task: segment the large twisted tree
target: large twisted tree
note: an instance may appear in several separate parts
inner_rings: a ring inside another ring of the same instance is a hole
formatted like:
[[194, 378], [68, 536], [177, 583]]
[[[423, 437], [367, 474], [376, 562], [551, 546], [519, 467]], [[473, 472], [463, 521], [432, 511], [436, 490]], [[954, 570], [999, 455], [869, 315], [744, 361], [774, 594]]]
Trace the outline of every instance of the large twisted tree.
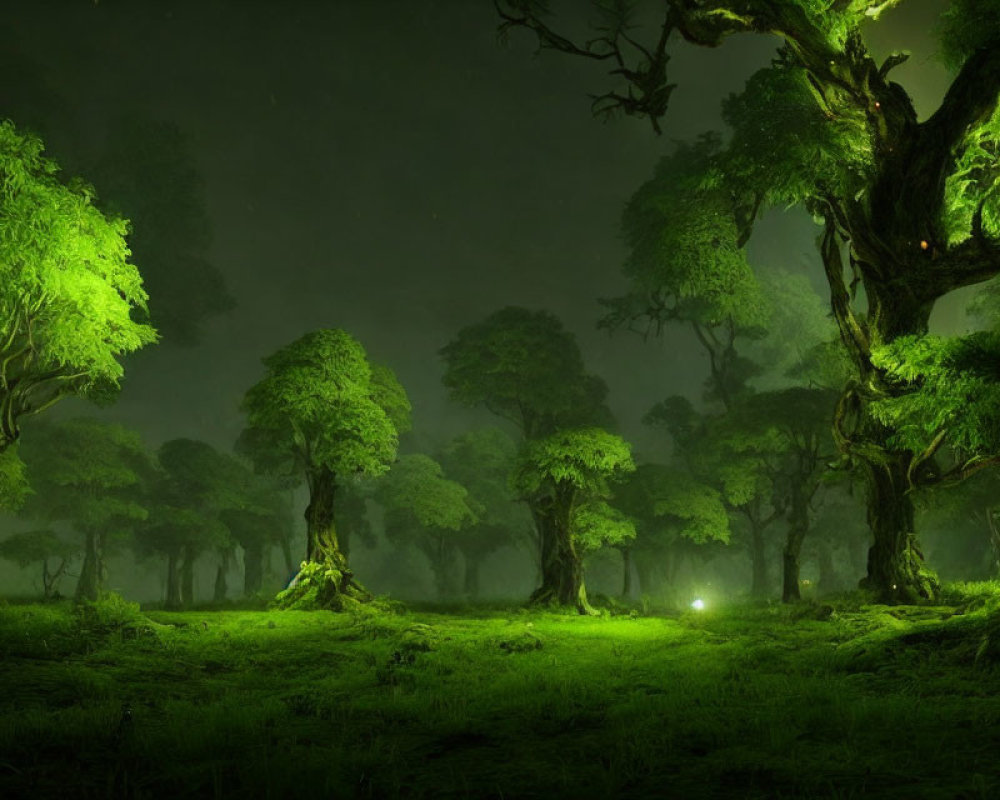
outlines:
[[341, 329], [324, 329], [310, 332], [264, 359], [266, 375], [246, 392], [242, 406], [249, 420], [238, 446], [263, 473], [304, 477], [310, 494], [306, 511], [307, 553], [293, 585], [279, 596], [279, 604], [290, 607], [322, 607], [339, 610], [348, 602], [369, 600], [369, 594], [356, 582], [338, 542], [335, 518], [335, 499], [341, 480], [356, 476], [377, 476], [385, 473], [396, 456], [399, 432], [409, 427], [409, 404], [404, 391], [388, 368], [373, 368], [361, 344]]
[[696, 192], [722, 189], [731, 201], [724, 214], [735, 224], [735, 242], [741, 248], [751, 236], [755, 220], [770, 205], [798, 204], [806, 208], [823, 228], [818, 245], [829, 286], [834, 317], [855, 369], [836, 410], [835, 433], [839, 446], [865, 473], [868, 492], [868, 519], [873, 536], [866, 582], [885, 601], [906, 601], [935, 595], [938, 582], [923, 564], [914, 529], [911, 489], [929, 483], [959, 479], [997, 460], [996, 452], [962, 453], [944, 462], [949, 432], [946, 424], [921, 443], [898, 437], [890, 416], [872, 413], [872, 405], [906, 395], [918, 388], [899, 368], [890, 377], [880, 352], [901, 337], [923, 337], [936, 300], [958, 288], [987, 280], [1000, 272], [1000, 203], [996, 190], [1000, 169], [996, 148], [1000, 139], [1000, 4], [995, 0], [956, 0], [941, 24], [942, 50], [957, 72], [936, 113], [921, 121], [907, 92], [889, 76], [907, 55], [895, 52], [879, 64], [863, 41], [862, 26], [899, 0], [853, 0], [831, 4], [797, 0], [659, 0], [661, 25], [644, 41], [632, 18], [635, 4], [622, 0], [600, 2], [600, 29], [589, 41], [577, 43], [557, 32], [540, 0], [497, 0], [502, 32], [524, 27], [536, 33], [540, 47], [609, 63], [616, 86], [595, 99], [595, 111], [648, 117], [658, 132], [674, 86], [668, 79], [669, 50], [681, 39], [696, 46], [716, 47], [736, 33], [775, 35], [781, 43], [774, 63], [751, 77], [743, 93], [728, 100], [723, 111], [733, 134]]

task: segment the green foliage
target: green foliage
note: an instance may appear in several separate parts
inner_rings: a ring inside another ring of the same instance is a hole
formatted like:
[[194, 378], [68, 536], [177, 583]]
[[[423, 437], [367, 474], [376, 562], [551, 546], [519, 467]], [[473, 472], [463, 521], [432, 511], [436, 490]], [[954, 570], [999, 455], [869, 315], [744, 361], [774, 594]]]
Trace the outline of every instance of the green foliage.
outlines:
[[21, 508], [31, 491], [27, 482], [26, 469], [24, 464], [20, 457], [17, 444], [13, 444], [4, 450], [0, 450], [0, 510], [15, 511]]
[[[248, 417], [248, 428], [241, 440], [241, 448], [264, 471], [293, 473], [323, 468], [336, 474], [377, 476], [385, 472], [396, 453], [398, 432], [392, 417], [404, 423], [405, 395], [383, 367], [376, 381], [361, 344], [341, 329], [312, 331], [264, 360], [267, 375], [247, 392], [242, 406]], [[389, 404], [388, 411], [379, 401]]]
[[957, 244], [969, 238], [973, 234], [975, 214], [980, 214], [983, 232], [995, 239], [1000, 233], [1000, 160], [997, 155], [1000, 148], [1000, 106], [979, 125], [970, 126], [958, 152], [954, 166], [946, 178], [942, 225], [949, 244]]
[[652, 179], [641, 186], [628, 202], [622, 218], [622, 231], [629, 253], [623, 269], [632, 286], [630, 296], [606, 303], [612, 310], [604, 324], [615, 326], [644, 315], [658, 325], [671, 320], [691, 320], [712, 326], [730, 322], [748, 333], [763, 328], [767, 322], [764, 298], [746, 258], [735, 219], [732, 197], [727, 189], [706, 185], [722, 144], [716, 135], [705, 135], [694, 144], [678, 144], [676, 151], [659, 163]]
[[482, 322], [463, 328], [453, 340], [440, 351], [446, 365], [443, 381], [453, 400], [470, 407], [482, 406], [514, 423], [529, 438], [552, 432], [555, 428], [591, 424], [605, 424], [611, 416], [604, 403], [607, 390], [603, 381], [585, 373], [580, 353], [574, 338], [551, 313], [507, 306]]
[[51, 529], [17, 532], [0, 541], [0, 558], [10, 561], [23, 568], [53, 558], [69, 559], [79, 552], [78, 546], [63, 539]]
[[609, 480], [620, 480], [635, 469], [629, 444], [620, 437], [598, 428], [583, 428], [559, 431], [543, 439], [528, 442], [523, 449], [512, 482], [519, 493], [527, 496], [554, 486], [566, 485], [594, 496], [607, 496]]
[[630, 546], [636, 540], [636, 527], [634, 522], [623, 512], [602, 501], [593, 501], [582, 504], [574, 509], [571, 525], [575, 542], [583, 553], [593, 552], [605, 547], [621, 548]]
[[74, 393], [94, 397], [104, 396], [110, 388], [117, 387], [123, 372], [120, 357], [156, 340], [152, 327], [133, 321], [133, 313], [145, 311], [147, 297], [138, 271], [130, 262], [125, 238], [127, 222], [103, 215], [95, 206], [93, 190], [81, 182], [61, 183], [57, 178], [58, 165], [43, 156], [41, 140], [18, 132], [10, 122], [0, 122], [0, 404], [3, 410], [3, 435], [9, 440], [16, 438], [18, 417], [39, 411], [64, 395]]
[[641, 464], [614, 492], [614, 505], [635, 521], [638, 528], [638, 545], [650, 549], [671, 545], [681, 537], [699, 545], [713, 541], [729, 542], [730, 534], [729, 518], [719, 491], [711, 486], [698, 480], [688, 471], [657, 464]]
[[150, 459], [138, 434], [119, 425], [88, 418], [76, 418], [58, 422], [33, 424], [22, 438], [21, 451], [27, 467], [27, 476], [34, 492], [21, 511], [25, 516], [50, 522], [67, 521], [80, 530], [101, 530], [108, 534], [119, 533], [146, 517], [147, 511], [142, 498], [142, 486], [150, 470]]
[[958, 67], [970, 56], [978, 51], [1000, 43], [1000, 3], [995, 0], [951, 0], [942, 16], [939, 31], [941, 51], [946, 63], [953, 67]]
[[723, 105], [723, 118], [733, 133], [725, 150], [712, 166], [710, 185], [730, 188], [741, 204], [788, 207], [815, 195], [820, 187], [839, 196], [854, 195], [870, 177], [873, 158], [864, 110], [855, 103], [831, 103], [813, 88], [804, 69], [783, 62], [754, 73], [741, 93], [730, 95]]
[[412, 427], [412, 408], [407, 394], [393, 371], [385, 365], [371, 364], [371, 376], [372, 396], [374, 400], [386, 413], [396, 429], [398, 436], [410, 431]]
[[714, 541], [728, 542], [730, 535], [729, 519], [719, 491], [708, 485], [699, 481], [686, 472], [674, 470], [667, 480], [659, 486], [653, 497], [653, 509], [656, 516], [667, 518], [673, 525], [678, 535], [698, 544]]
[[901, 337], [873, 352], [873, 362], [898, 383], [901, 390], [898, 396], [887, 397], [871, 403], [871, 412], [877, 419], [895, 430], [895, 445], [921, 453], [939, 433], [945, 432], [947, 445], [963, 460], [995, 453], [1000, 447], [1000, 333], [982, 332], [963, 337], [945, 338], [932, 335]]
[[89, 173], [101, 190], [103, 205], [131, 220], [130, 247], [143, 269], [144, 281], [150, 296], [149, 310], [152, 321], [167, 342], [188, 347], [202, 341], [205, 321], [230, 310], [236, 305], [217, 266], [210, 261], [211, 231], [205, 187], [191, 144], [178, 125], [133, 113], [113, 121], [103, 142], [104, 152]]
[[92, 632], [106, 633], [128, 629], [145, 629], [149, 627], [149, 622], [141, 612], [139, 604], [127, 600], [117, 593], [109, 591], [96, 601], [85, 601], [75, 604], [74, 611], [80, 626]]
[[401, 456], [389, 472], [380, 480], [375, 497], [391, 516], [403, 515], [410, 518], [419, 528], [429, 528], [455, 531], [476, 521], [476, 516], [470, 505], [467, 490], [460, 484], [444, 477], [441, 466], [431, 458], [421, 453]]
[[746, 358], [758, 367], [752, 383], [757, 390], [777, 389], [805, 381], [840, 389], [848, 374], [847, 357], [829, 312], [829, 301], [818, 294], [807, 275], [791, 273], [782, 269], [761, 269], [756, 274], [769, 311], [766, 335], [747, 341], [741, 349]]

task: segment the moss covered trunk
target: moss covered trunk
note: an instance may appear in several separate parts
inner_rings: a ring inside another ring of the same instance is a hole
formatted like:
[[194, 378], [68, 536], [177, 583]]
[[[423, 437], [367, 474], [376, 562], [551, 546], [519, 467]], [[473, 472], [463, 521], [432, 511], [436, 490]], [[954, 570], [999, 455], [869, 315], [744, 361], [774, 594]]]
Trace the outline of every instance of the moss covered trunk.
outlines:
[[587, 600], [582, 559], [574, 544], [570, 522], [576, 491], [570, 487], [558, 485], [550, 498], [539, 501], [533, 511], [541, 535], [542, 547], [541, 584], [533, 593], [530, 599], [531, 604], [567, 606], [574, 607], [581, 614], [595, 614]]
[[296, 576], [287, 589], [277, 595], [276, 606], [283, 608], [319, 608], [339, 610], [352, 603], [368, 601], [372, 598], [354, 579], [339, 545], [335, 523], [334, 505], [337, 486], [335, 473], [324, 467], [316, 467], [307, 474], [310, 499], [304, 515], [307, 527], [307, 547], [306, 558]]
[[936, 576], [925, 565], [914, 528], [914, 508], [907, 489], [907, 460], [900, 458], [881, 466], [865, 465], [868, 490], [868, 521], [873, 537], [872, 544], [868, 552], [867, 576], [862, 582], [862, 586], [874, 592], [878, 600], [889, 603], [911, 603], [937, 597], [940, 588]]
[[75, 593], [75, 600], [96, 602], [102, 594], [105, 569], [103, 554], [103, 541], [101, 533], [95, 530], [87, 530], [85, 536], [84, 557]]

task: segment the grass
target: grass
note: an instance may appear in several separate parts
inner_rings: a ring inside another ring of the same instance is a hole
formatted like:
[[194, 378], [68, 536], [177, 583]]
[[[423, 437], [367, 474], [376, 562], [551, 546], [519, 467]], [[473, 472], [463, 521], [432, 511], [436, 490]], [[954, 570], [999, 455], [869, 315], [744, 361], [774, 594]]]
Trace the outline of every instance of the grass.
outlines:
[[743, 605], [664, 617], [624, 615], [587, 618], [502, 607], [344, 614], [244, 610], [140, 613], [132, 604], [112, 601], [80, 614], [67, 605], [0, 604], [0, 797], [431, 798], [938, 798], [950, 800], [1000, 797], [1000, 621], [1000, 585], [968, 584], [949, 587], [945, 607], [887, 608], [847, 595], [827, 607]]

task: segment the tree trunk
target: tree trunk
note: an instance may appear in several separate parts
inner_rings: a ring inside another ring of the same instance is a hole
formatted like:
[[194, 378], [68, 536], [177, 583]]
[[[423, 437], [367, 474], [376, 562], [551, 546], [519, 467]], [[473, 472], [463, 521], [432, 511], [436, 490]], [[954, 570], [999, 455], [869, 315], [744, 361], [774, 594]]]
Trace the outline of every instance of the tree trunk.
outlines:
[[85, 535], [85, 544], [84, 557], [75, 593], [76, 602], [85, 601], [95, 602], [100, 598], [103, 588], [104, 567], [103, 558], [103, 544], [101, 534], [93, 530], [88, 530]]
[[791, 603], [801, 600], [800, 583], [800, 557], [802, 545], [809, 528], [809, 517], [808, 500], [802, 486], [796, 485], [792, 489], [788, 521], [789, 525], [786, 535], [786, 540], [783, 552], [783, 571], [782, 602]]
[[261, 542], [255, 541], [248, 545], [244, 545], [244, 595], [249, 596], [257, 594], [261, 589], [263, 578], [263, 546]]
[[165, 608], [173, 610], [179, 609], [182, 605], [180, 587], [180, 580], [178, 564], [179, 560], [179, 555], [177, 550], [171, 550], [168, 555], [167, 562], [167, 582], [166, 591]]
[[632, 569], [631, 548], [626, 547], [621, 549], [623, 572], [623, 579], [622, 598], [626, 600], [630, 599], [632, 586]]
[[458, 550], [448, 542], [445, 534], [439, 531], [424, 550], [431, 564], [436, 591], [439, 599], [454, 598], [457, 594], [457, 573], [458, 567], [457, 560]]
[[464, 554], [464, 593], [467, 598], [471, 600], [475, 600], [479, 598], [480, 584], [480, 560], [468, 554]]
[[213, 603], [220, 604], [225, 602], [228, 592], [227, 574], [229, 566], [230, 556], [229, 550], [222, 552], [220, 562], [217, 568], [217, 572], [214, 586], [213, 597]]
[[826, 539], [822, 539], [816, 543], [819, 574], [817, 589], [819, 594], [828, 594], [837, 591], [840, 587], [840, 582], [835, 569], [830, 543]]
[[769, 581], [766, 558], [766, 551], [763, 527], [751, 520], [751, 544], [752, 578], [751, 595], [759, 598], [767, 595], [769, 591]]
[[287, 589], [279, 594], [276, 604], [284, 608], [322, 608], [332, 610], [344, 610], [345, 603], [370, 601], [371, 597], [354, 579], [339, 545], [334, 519], [334, 501], [336, 490], [335, 474], [328, 469], [320, 467], [313, 470], [309, 475], [310, 501], [305, 512], [307, 528], [307, 550], [305, 563]]
[[895, 603], [911, 603], [938, 596], [939, 586], [936, 576], [925, 565], [914, 530], [914, 511], [912, 501], [906, 491], [908, 486], [906, 466], [908, 459], [896, 458], [883, 465], [865, 465], [869, 493], [868, 500], [868, 520], [873, 536], [873, 542], [868, 553], [867, 576], [862, 582], [862, 587], [873, 591], [880, 602]]
[[575, 548], [570, 527], [570, 518], [575, 491], [566, 487], [557, 487], [554, 497], [536, 511], [543, 537], [542, 583], [532, 595], [529, 602], [536, 605], [574, 606], [580, 614], [596, 614], [587, 599], [584, 581], [582, 560]]
[[193, 545], [185, 545], [183, 549], [183, 561], [180, 567], [180, 599], [183, 607], [190, 608], [194, 602], [194, 572], [193, 567], [197, 556]]
[[995, 509], [992, 507], [987, 507], [985, 513], [989, 528], [992, 560], [991, 574], [995, 577], [1000, 576], [1000, 529], [997, 524], [995, 516]]
[[638, 591], [641, 596], [650, 596], [654, 591], [654, 577], [655, 567], [648, 553], [644, 556], [641, 552], [634, 561], [638, 582]]
[[52, 595], [52, 577], [49, 573], [49, 560], [46, 558], [42, 558], [42, 597], [45, 601], [51, 599]]

